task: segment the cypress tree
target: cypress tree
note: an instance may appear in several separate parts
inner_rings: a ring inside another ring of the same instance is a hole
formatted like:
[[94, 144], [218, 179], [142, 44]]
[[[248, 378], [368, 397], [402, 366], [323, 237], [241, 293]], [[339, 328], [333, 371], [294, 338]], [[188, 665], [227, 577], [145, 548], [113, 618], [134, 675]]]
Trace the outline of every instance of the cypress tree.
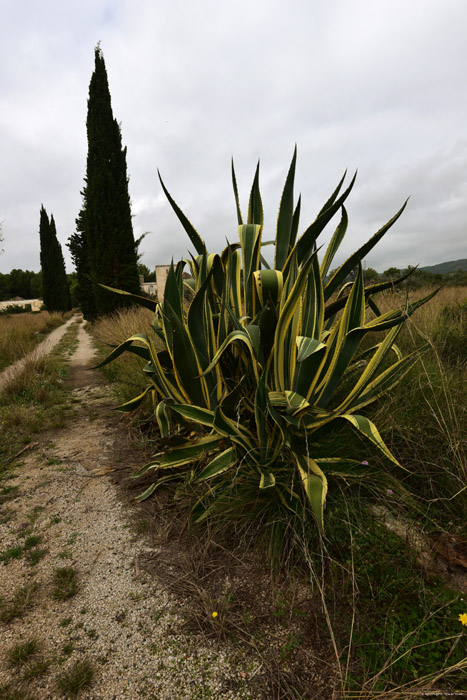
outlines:
[[100, 47], [95, 48], [95, 68], [90, 81], [87, 120], [88, 154], [82, 209], [76, 221], [77, 229], [69, 244], [77, 268], [80, 297], [84, 316], [90, 319], [113, 310], [124, 303], [121, 297], [106, 292], [95, 283], [100, 283], [136, 294], [140, 292], [137, 265], [137, 253], [132, 227], [126, 160], [126, 148], [122, 148], [121, 130], [113, 115], [105, 63]]
[[45, 305], [49, 311], [66, 311], [71, 309], [71, 299], [66, 274], [64, 261], [61, 246], [57, 239], [56, 228], [54, 219], [52, 214], [50, 222], [46, 211], [41, 204], [39, 233], [40, 239], [40, 258], [42, 273], [42, 297]]

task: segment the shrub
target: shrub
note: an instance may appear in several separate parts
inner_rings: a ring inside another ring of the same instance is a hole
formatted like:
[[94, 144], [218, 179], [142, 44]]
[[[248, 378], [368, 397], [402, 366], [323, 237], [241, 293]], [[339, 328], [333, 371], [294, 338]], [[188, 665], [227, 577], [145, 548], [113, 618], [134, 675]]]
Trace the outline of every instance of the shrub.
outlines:
[[[343, 178], [312, 224], [297, 238], [301, 202], [294, 203], [295, 151], [282, 194], [274, 241], [263, 242], [263, 212], [257, 168], [250, 196], [246, 222], [241, 212], [234, 168], [232, 174], [238, 221], [239, 242], [228, 244], [220, 254], [208, 254], [204, 242], [160, 181], [165, 193], [198, 254], [169, 269], [164, 298], [160, 304], [144, 298], [126, 295], [155, 312], [153, 326], [155, 338], [142, 333], [133, 335], [114, 350], [101, 366], [127, 351], [144, 359], [149, 385], [141, 395], [119, 407], [123, 411], [133, 411], [149, 393], [153, 398], [157, 421], [169, 447], [140, 471], [156, 470], [156, 481], [140, 496], [141, 500], [152, 494], [158, 485], [183, 474], [196, 483], [206, 482], [209, 499], [201, 499], [193, 511], [195, 520], [202, 520], [220, 503], [246, 485], [254, 484], [257, 500], [270, 495], [291, 513], [302, 516], [311, 510], [321, 528], [329, 476], [369, 477], [367, 463], [323, 452], [322, 441], [327, 434], [347, 424], [392, 462], [398, 464], [370, 419], [361, 412], [395, 385], [418, 359], [418, 350], [404, 357], [395, 343], [403, 322], [436, 292], [402, 308], [381, 313], [373, 299], [377, 293], [401, 283], [406, 277], [365, 286], [361, 261], [402, 214], [406, 204], [387, 223], [328, 277], [329, 269], [346, 232], [348, 221], [344, 203], [353, 188], [355, 176], [342, 194]], [[320, 262], [318, 257], [317, 238], [338, 211], [342, 217]], [[274, 246], [274, 270], [270, 268], [260, 251], [271, 242]], [[191, 279], [183, 280], [184, 266], [190, 267]], [[190, 290], [190, 302], [183, 301], [186, 289]], [[355, 280], [343, 284], [350, 273]], [[386, 332], [381, 341], [374, 335]]]

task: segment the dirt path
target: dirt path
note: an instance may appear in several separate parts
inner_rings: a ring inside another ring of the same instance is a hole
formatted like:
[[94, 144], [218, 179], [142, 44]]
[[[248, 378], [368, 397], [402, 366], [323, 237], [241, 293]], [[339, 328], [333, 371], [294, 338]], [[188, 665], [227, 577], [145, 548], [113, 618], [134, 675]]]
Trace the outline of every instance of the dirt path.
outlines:
[[[1, 697], [47, 700], [64, 696], [57, 686], [58, 678], [84, 660], [88, 660], [94, 669], [92, 685], [82, 690], [78, 696], [84, 700], [188, 699], [207, 698], [245, 699], [252, 696], [241, 686], [245, 674], [235, 661], [182, 631], [178, 601], [140, 569], [139, 559], [147, 553], [147, 544], [135, 536], [130, 526], [134, 516], [130, 508], [123, 504], [108, 474], [129, 464], [132, 458], [118, 414], [112, 413], [114, 401], [98, 373], [88, 369], [93, 353], [91, 340], [81, 324], [78, 349], [71, 360], [70, 399], [76, 408], [65, 429], [41, 435], [39, 447], [25, 455], [9, 483], [15, 495], [1, 506], [0, 519], [0, 590], [3, 601], [0, 608], [0, 687], [19, 685], [18, 695], [5, 695]], [[29, 662], [13, 666], [7, 654], [13, 646], [34, 638], [38, 640], [37, 650]], [[140, 466], [140, 458], [136, 455], [133, 467]], [[57, 577], [61, 579], [62, 593], [57, 588]]]
[[0, 372], [0, 390], [17, 374], [21, 372], [27, 362], [32, 358], [39, 358], [49, 353], [58, 343], [67, 331], [69, 326], [78, 319], [78, 315], [76, 314], [62, 325], [52, 331], [33, 351], [17, 362]]

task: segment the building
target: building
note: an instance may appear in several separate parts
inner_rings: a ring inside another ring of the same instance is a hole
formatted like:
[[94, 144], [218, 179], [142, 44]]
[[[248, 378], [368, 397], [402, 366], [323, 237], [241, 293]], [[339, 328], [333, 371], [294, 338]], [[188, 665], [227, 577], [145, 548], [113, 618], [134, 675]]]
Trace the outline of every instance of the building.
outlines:
[[[151, 296], [156, 298], [159, 303], [163, 302], [165, 287], [170, 266], [171, 265], [157, 265], [155, 268], [155, 272], [156, 282], [145, 282], [143, 276], [140, 274], [140, 286], [142, 291]], [[190, 279], [191, 275], [183, 272], [183, 280]]]
[[5, 311], [9, 307], [13, 306], [24, 307], [30, 306], [30, 310], [33, 312], [39, 312], [43, 305], [43, 301], [40, 299], [32, 299], [28, 300], [17, 298], [5, 301], [0, 301], [0, 312]]

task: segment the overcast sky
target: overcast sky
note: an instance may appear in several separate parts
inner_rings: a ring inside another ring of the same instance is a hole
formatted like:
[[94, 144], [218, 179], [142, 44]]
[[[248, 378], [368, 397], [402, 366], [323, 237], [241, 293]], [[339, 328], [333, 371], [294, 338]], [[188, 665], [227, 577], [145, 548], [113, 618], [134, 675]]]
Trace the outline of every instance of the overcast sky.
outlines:
[[234, 157], [242, 205], [245, 210], [256, 163], [261, 158], [260, 181], [265, 212], [265, 237], [274, 235], [280, 197], [295, 143], [298, 147], [296, 194], [302, 193], [301, 233], [309, 225], [347, 167], [349, 174], [358, 168], [357, 182], [348, 200], [349, 227], [341, 261], [391, 218], [410, 194], [409, 204], [402, 217], [365, 261], [380, 271], [392, 266], [428, 265], [467, 257], [467, 0], [190, 0], [40, 0], [0, 0], [2, 36], [0, 44], [0, 216], [4, 237], [0, 273], [16, 268], [39, 270], [39, 213], [41, 204], [54, 215], [68, 270], [73, 270], [66, 243], [80, 208], [87, 147], [85, 124], [89, 83], [94, 65], [94, 47], [100, 40], [108, 75], [114, 115], [121, 125], [127, 158], [135, 237], [150, 230], [142, 245], [143, 262], [150, 267], [186, 257], [190, 242], [161, 191], [157, 176], [158, 167], [170, 192], [214, 252], [237, 238], [236, 216], [230, 176], [230, 158]]

